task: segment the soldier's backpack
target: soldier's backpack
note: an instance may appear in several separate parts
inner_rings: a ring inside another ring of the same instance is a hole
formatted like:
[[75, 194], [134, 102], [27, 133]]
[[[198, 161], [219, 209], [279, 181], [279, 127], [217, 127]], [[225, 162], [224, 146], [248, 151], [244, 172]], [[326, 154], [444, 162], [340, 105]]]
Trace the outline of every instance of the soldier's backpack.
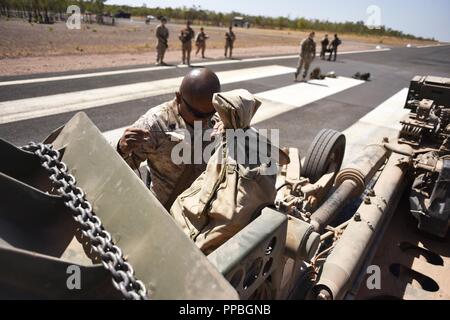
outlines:
[[[232, 237], [258, 216], [258, 212], [265, 207], [274, 203], [276, 192], [275, 183], [278, 168], [277, 164], [280, 150], [272, 146], [270, 142], [255, 129], [249, 128], [251, 120], [261, 103], [246, 90], [238, 90], [230, 92], [214, 94], [213, 103], [223, 123], [225, 128], [228, 133], [240, 128], [244, 129], [245, 135], [250, 139], [232, 139], [224, 133], [218, 146], [209, 161], [205, 172], [184, 192], [177, 198], [171, 208], [170, 213], [185, 232], [205, 254], [209, 254]], [[267, 145], [267, 151], [273, 151], [265, 160], [257, 149], [258, 146]], [[253, 165], [249, 158], [254, 152], [258, 153], [257, 161]], [[240, 161], [240, 157], [245, 153], [245, 161]]]
[[313, 70], [310, 74], [310, 78], [311, 80], [318, 79], [320, 80], [321, 78], [321, 69], [317, 67], [318, 68], [313, 69]]
[[323, 80], [326, 78], [335, 78], [337, 77], [335, 72], [333, 71], [325, 73], [327, 74], [322, 74], [321, 71], [322, 70], [318, 67], [317, 66], [310, 74], [310, 79], [313, 80]]
[[362, 73], [358, 72], [352, 77], [355, 79], [366, 81], [369, 81], [371, 74], [369, 73]]

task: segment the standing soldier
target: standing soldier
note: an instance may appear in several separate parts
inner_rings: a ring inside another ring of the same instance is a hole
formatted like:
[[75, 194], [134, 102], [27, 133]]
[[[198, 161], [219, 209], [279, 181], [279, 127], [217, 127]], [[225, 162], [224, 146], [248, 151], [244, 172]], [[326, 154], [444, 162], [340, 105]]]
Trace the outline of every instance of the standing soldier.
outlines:
[[169, 30], [165, 26], [167, 20], [164, 16], [159, 20], [161, 21], [160, 25], [156, 28], [157, 46], [157, 55], [156, 64], [159, 65], [163, 65], [164, 63], [164, 59], [165, 51], [167, 50], [168, 46]]
[[330, 48], [330, 54], [328, 60], [329, 61], [331, 61], [331, 58], [334, 52], [334, 57], [333, 61], [336, 61], [337, 57], [338, 46], [341, 45], [342, 41], [339, 39], [337, 34], [334, 35], [334, 39], [331, 43]]
[[190, 57], [192, 49], [192, 41], [195, 35], [194, 31], [191, 27], [191, 21], [187, 21], [187, 24], [185, 29], [181, 30], [179, 37], [179, 38], [182, 43], [182, 63], [185, 64], [190, 65]]
[[300, 73], [303, 66], [305, 68], [303, 76], [303, 81], [305, 80], [312, 62], [315, 58], [316, 52], [316, 44], [314, 41], [315, 32], [311, 32], [308, 38], [307, 38], [301, 42], [300, 49], [300, 55], [297, 67], [297, 71], [295, 73], [295, 81], [297, 81], [298, 76]]
[[321, 49], [320, 58], [323, 60], [325, 60], [327, 50], [330, 42], [328, 38], [328, 34], [326, 34], [324, 38], [321, 42]]
[[236, 37], [233, 31], [232, 30], [232, 25], [231, 27], [230, 25], [229, 30], [225, 35], [225, 41], [226, 39], [225, 48], [225, 57], [227, 57], [228, 48], [230, 53], [229, 57], [232, 58], [232, 53], [234, 42], [236, 39]]
[[204, 55], [206, 47], [206, 39], [210, 38], [209, 37], [204, 31], [204, 30], [203, 26], [200, 30], [200, 33], [197, 34], [195, 42], [196, 42], [197, 49], [196, 54], [197, 56], [201, 49], [202, 58], [205, 58], [205, 55]]

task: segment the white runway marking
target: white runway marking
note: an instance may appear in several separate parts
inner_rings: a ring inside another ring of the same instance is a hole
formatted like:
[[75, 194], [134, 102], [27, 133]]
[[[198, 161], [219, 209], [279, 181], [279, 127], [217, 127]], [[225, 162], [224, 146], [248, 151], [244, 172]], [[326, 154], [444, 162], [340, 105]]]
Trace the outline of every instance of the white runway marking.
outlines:
[[384, 137], [388, 137], [393, 141], [397, 136], [401, 127], [400, 121], [409, 113], [409, 109], [403, 109], [407, 98], [408, 88], [404, 88], [396, 94], [384, 102], [343, 132], [345, 135], [347, 140], [346, 155], [344, 160], [344, 164], [353, 158], [368, 144], [380, 143]]
[[306, 83], [299, 83], [289, 86], [256, 94], [257, 97], [265, 100], [261, 107], [255, 115], [252, 123], [258, 123], [281, 114], [304, 106], [313, 102], [361, 84], [365, 81], [342, 77], [335, 78], [327, 78], [323, 80], [313, 80]]
[[[405, 117], [409, 112], [404, 106], [407, 97], [408, 89], [404, 88], [359, 120], [350, 127], [343, 131], [347, 140], [346, 153], [343, 166], [355, 157], [366, 145], [374, 143], [380, 143], [385, 136], [392, 140], [396, 138], [401, 127], [399, 121]], [[285, 112], [291, 111], [294, 106], [268, 100], [263, 100], [262, 108], [270, 109], [270, 111], [263, 112], [258, 119], [258, 115], [262, 109], [258, 110], [251, 124], [253, 125]], [[116, 144], [126, 128], [124, 127], [102, 133], [111, 144]]]
[[[410, 112], [404, 106], [407, 96], [408, 88], [404, 88], [396, 94], [382, 103], [376, 108], [355, 123], [350, 127], [343, 131], [346, 137], [347, 142], [346, 147], [346, 154], [344, 158], [343, 167], [358, 155], [363, 149], [366, 146], [373, 143], [380, 143], [384, 137], [388, 137], [393, 141], [397, 136], [401, 127], [399, 121], [405, 117]], [[103, 135], [112, 145], [116, 144], [126, 128], [124, 127], [104, 132]], [[263, 106], [274, 109], [285, 106], [286, 105], [268, 100], [263, 102]], [[251, 125], [261, 122], [255, 117]], [[142, 165], [144, 167], [145, 161]]]
[[[336, 79], [329, 78], [319, 81], [310, 81], [310, 83], [299, 83], [294, 85], [255, 94], [256, 97], [260, 98], [263, 103], [252, 120], [253, 125], [301, 107], [313, 102], [324, 98], [331, 95], [363, 83], [363, 81], [348, 78], [340, 77]], [[116, 143], [123, 133], [126, 127], [120, 128], [104, 132], [104, 135], [109, 142], [113, 144]]]
[[437, 47], [450, 46], [450, 44], [436, 44], [432, 45], [426, 45], [418, 46], [415, 48], [424, 48]]
[[[159, 95], [175, 92], [181, 83], [182, 77], [146, 82], [88, 90], [52, 95], [48, 96], [0, 102], [0, 124], [74, 111], [103, 106], [128, 101], [146, 98]], [[276, 76], [295, 72], [294, 68], [273, 65], [267, 66], [226, 71], [217, 73], [222, 85], [262, 78]]]
[[94, 73], [78, 74], [64, 76], [60, 76], [40, 78], [20, 80], [8, 81], [0, 82], [0, 86], [6, 86], [26, 84], [57, 81], [87, 78], [96, 77], [116, 75], [123, 74], [129, 74], [143, 72], [162, 70], [172, 69], [176, 68], [173, 66], [161, 66], [157, 67], [151, 67], [139, 68], [122, 70], [99, 72]]
[[[166, 69], [173, 69], [177, 67], [173, 66], [154, 66], [156, 67], [135, 68], [111, 71], [99, 72], [61, 76], [48, 77], [29, 79], [6, 81], [0, 82], [0, 86], [6, 86], [27, 84], [36, 83], [66, 80], [78, 79], [95, 77], [108, 76], [122, 74], [127, 74], [143, 72], [163, 70]], [[227, 60], [204, 62], [193, 62], [192, 66], [208, 66], [240, 63], [265, 61], [280, 60], [298, 58], [298, 55], [286, 55], [284, 56], [261, 57], [238, 60]], [[352, 51], [340, 52], [339, 55], [353, 54], [377, 52], [387, 51], [392, 50], [389, 48], [385, 48], [380, 50], [368, 50]], [[184, 65], [178, 65], [179, 68], [188, 68]]]

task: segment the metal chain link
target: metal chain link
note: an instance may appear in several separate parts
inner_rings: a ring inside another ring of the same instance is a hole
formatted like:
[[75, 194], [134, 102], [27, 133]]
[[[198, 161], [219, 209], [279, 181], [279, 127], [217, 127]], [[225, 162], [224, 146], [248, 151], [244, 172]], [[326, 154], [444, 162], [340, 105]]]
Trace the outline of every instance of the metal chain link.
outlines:
[[124, 258], [121, 249], [114, 244], [110, 234], [104, 229], [100, 220], [95, 214], [90, 203], [86, 200], [83, 190], [76, 186], [76, 180], [74, 176], [68, 173], [66, 164], [60, 161], [60, 153], [53, 149], [52, 145], [31, 143], [21, 148], [24, 150], [33, 153], [39, 157], [41, 164], [50, 174], [50, 179], [58, 189], [57, 190], [64, 200], [66, 206], [72, 210], [74, 219], [79, 223], [83, 235], [89, 239], [91, 247], [100, 257], [105, 268], [111, 272], [113, 286], [122, 293], [125, 299], [132, 300], [147, 300], [145, 284], [135, 278], [133, 268]]

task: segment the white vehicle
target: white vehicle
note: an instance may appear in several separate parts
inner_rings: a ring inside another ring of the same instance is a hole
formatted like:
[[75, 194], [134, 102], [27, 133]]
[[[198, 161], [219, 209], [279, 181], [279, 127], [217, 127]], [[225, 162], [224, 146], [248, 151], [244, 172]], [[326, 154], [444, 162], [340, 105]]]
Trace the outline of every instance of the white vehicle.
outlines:
[[151, 15], [147, 15], [149, 16], [146, 16], [145, 22], [146, 24], [150, 24], [151, 21], [157, 19], [153, 16]]

